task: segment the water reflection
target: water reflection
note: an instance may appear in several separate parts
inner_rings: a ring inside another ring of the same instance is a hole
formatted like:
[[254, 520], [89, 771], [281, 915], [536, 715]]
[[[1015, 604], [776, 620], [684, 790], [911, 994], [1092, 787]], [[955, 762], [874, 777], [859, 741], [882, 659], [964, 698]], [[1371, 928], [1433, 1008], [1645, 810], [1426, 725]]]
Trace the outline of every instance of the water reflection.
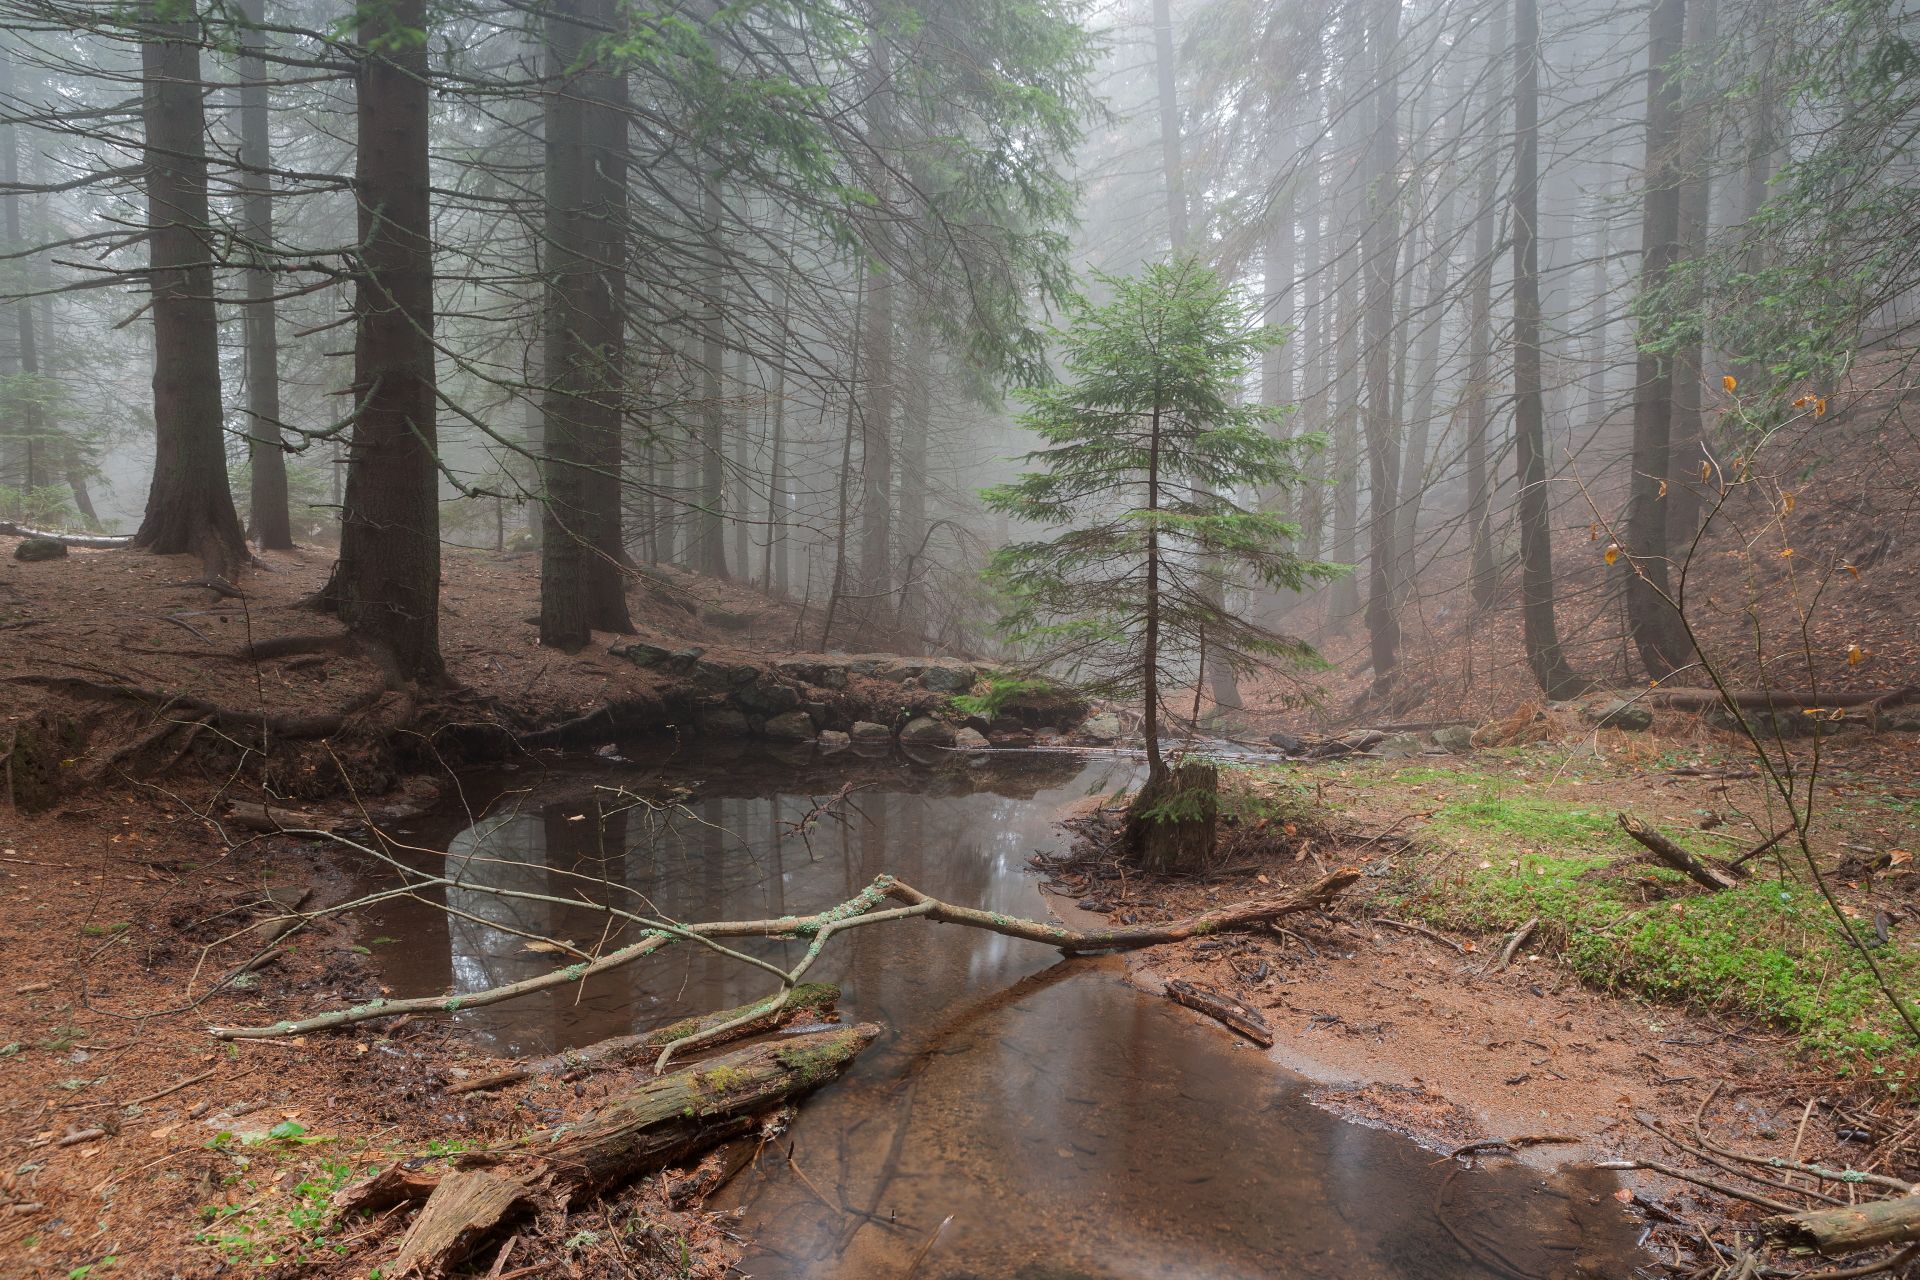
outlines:
[[[974, 931], [911, 922], [852, 931], [836, 939], [811, 976], [842, 984], [846, 1012], [888, 1029], [845, 1079], [803, 1108], [787, 1147], [772, 1148], [726, 1194], [747, 1209], [757, 1250], [743, 1265], [752, 1277], [899, 1277], [994, 1278], [1432, 1277], [1630, 1275], [1629, 1235], [1600, 1174], [1544, 1180], [1515, 1167], [1454, 1175], [1403, 1138], [1338, 1121], [1303, 1102], [1301, 1083], [1178, 1009], [1122, 985], [1118, 960], [1061, 962], [1050, 949]], [[1036, 755], [982, 769], [917, 770], [891, 761], [860, 765], [850, 805], [799, 840], [792, 827], [847, 778], [846, 765], [679, 758], [641, 769], [557, 778], [439, 834], [455, 871], [542, 897], [513, 903], [469, 888], [448, 890], [449, 923], [418, 905], [396, 908], [383, 930], [404, 939], [387, 972], [403, 995], [444, 983], [464, 992], [543, 973], [567, 958], [526, 951], [523, 934], [563, 937], [592, 950], [629, 941], [565, 899], [626, 893], [640, 909], [678, 919], [745, 918], [815, 910], [850, 896], [883, 870], [951, 900], [1027, 916], [1046, 911], [1025, 865], [1033, 850], [1057, 846], [1056, 818], [1068, 803], [1128, 784], [1131, 764]], [[463, 1016], [507, 1053], [545, 1052], [755, 998], [768, 990], [767, 976], [700, 947], [684, 947], [612, 975]], [[618, 798], [616, 785], [653, 795], [686, 786], [690, 814], [663, 820]], [[800, 944], [753, 941], [742, 948], [785, 965], [798, 960]]]

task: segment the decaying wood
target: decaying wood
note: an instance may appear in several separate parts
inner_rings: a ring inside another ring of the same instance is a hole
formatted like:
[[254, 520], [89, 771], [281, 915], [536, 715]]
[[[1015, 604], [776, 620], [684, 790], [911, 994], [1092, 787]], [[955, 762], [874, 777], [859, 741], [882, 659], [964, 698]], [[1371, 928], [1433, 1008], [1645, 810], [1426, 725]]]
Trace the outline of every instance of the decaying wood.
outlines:
[[1274, 1045], [1274, 1035], [1259, 1012], [1232, 997], [1179, 980], [1166, 982], [1166, 994], [1176, 1002], [1212, 1018], [1264, 1048]]
[[308, 812], [283, 809], [261, 803], [236, 801], [231, 806], [226, 819], [235, 825], [248, 830], [270, 833], [293, 830], [327, 829], [335, 825], [335, 820]]
[[1616, 820], [1623, 831], [1651, 852], [1664, 864], [1683, 873], [1702, 886], [1716, 891], [1735, 887], [1737, 882], [1727, 874], [1709, 866], [1664, 835], [1625, 813], [1619, 813]]
[[651, 1060], [665, 1047], [697, 1035], [710, 1036], [724, 1029], [723, 1040], [707, 1039], [708, 1045], [742, 1039], [807, 1019], [821, 1022], [832, 1014], [840, 995], [838, 986], [808, 983], [794, 988], [783, 1006], [766, 1010], [764, 1001], [682, 1019], [644, 1033], [613, 1037], [529, 1062], [520, 1066], [453, 1084], [445, 1090], [449, 1096], [505, 1088], [539, 1076], [566, 1077], [600, 1071], [630, 1068]]
[[753, 1132], [720, 1144], [708, 1152], [692, 1167], [681, 1171], [666, 1180], [665, 1195], [669, 1207], [678, 1210], [696, 1208], [750, 1164], [763, 1144], [765, 1131], [783, 1128], [781, 1121], [756, 1121]]
[[401, 1244], [395, 1264], [384, 1275], [439, 1274], [463, 1260], [517, 1214], [543, 1198], [595, 1193], [686, 1159], [757, 1127], [759, 1116], [837, 1077], [880, 1030], [866, 1023], [761, 1042], [644, 1082], [615, 1096], [583, 1118], [456, 1158], [456, 1168], [437, 1176], [400, 1165], [341, 1191], [334, 1200], [339, 1216], [378, 1211], [421, 1199], [425, 1201]]
[[1884, 1245], [1920, 1240], [1920, 1195], [1910, 1194], [1865, 1203], [1776, 1216], [1763, 1221], [1762, 1228], [1768, 1235], [1789, 1243], [1812, 1247], [1828, 1255], [1839, 1255]]
[[[879, 876], [866, 890], [836, 907], [811, 915], [749, 921], [706, 922], [682, 925], [642, 921], [647, 933], [640, 940], [589, 961], [479, 992], [403, 999], [380, 999], [349, 1008], [264, 1025], [211, 1027], [209, 1033], [220, 1039], [283, 1037], [400, 1015], [446, 1012], [482, 1007], [560, 985], [580, 982], [650, 955], [681, 940], [752, 937], [812, 939], [809, 955], [835, 930], [916, 918], [964, 925], [1052, 946], [1069, 955], [1125, 950], [1206, 935], [1258, 927], [1284, 916], [1323, 908], [1361, 876], [1357, 868], [1341, 867], [1294, 891], [1214, 909], [1178, 921], [1088, 930], [1072, 929], [941, 902], [888, 875]], [[882, 909], [887, 899], [904, 905]]]

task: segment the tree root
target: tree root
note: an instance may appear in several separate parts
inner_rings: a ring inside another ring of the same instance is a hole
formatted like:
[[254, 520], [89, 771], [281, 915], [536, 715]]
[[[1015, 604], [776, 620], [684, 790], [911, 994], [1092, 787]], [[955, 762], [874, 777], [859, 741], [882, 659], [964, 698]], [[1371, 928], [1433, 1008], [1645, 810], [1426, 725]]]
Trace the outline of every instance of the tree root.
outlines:
[[[678, 941], [755, 937], [811, 940], [805, 958], [784, 977], [782, 990], [755, 1008], [755, 1017], [782, 1009], [793, 999], [795, 985], [834, 933], [844, 929], [913, 918], [963, 925], [1051, 946], [1069, 955], [1125, 950], [1260, 926], [1283, 916], [1323, 908], [1361, 876], [1357, 869], [1344, 866], [1291, 893], [1216, 908], [1179, 921], [1091, 930], [1078, 930], [945, 903], [883, 874], [861, 893], [834, 908], [810, 916], [687, 924], [647, 921], [641, 939], [594, 959], [535, 977], [476, 992], [404, 999], [379, 999], [357, 1006], [259, 1026], [217, 1026], [209, 1033], [220, 1039], [267, 1038], [296, 1035], [405, 1014], [447, 1013], [490, 1005], [564, 984], [576, 983], [649, 956]], [[730, 1029], [723, 1024], [674, 1042], [665, 1048], [655, 1069], [663, 1069], [668, 1056]], [[331, 833], [303, 830], [297, 834], [325, 837]], [[882, 909], [888, 899], [903, 905]]]
[[115, 684], [76, 677], [28, 674], [7, 677], [9, 682], [36, 685], [78, 697], [102, 701], [135, 702], [158, 712], [177, 713], [203, 720], [224, 731], [258, 733], [286, 739], [325, 738], [338, 732], [350, 716], [373, 705], [382, 694], [378, 688], [355, 695], [339, 712], [298, 715], [279, 715], [221, 707], [204, 699], [123, 684]]

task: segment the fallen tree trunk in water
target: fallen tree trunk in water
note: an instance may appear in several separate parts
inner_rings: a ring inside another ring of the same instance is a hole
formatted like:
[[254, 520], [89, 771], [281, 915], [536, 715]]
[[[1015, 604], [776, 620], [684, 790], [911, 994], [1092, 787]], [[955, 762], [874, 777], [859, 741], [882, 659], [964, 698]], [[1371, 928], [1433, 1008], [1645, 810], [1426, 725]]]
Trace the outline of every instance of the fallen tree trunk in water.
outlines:
[[629, 1068], [654, 1059], [662, 1049], [695, 1036], [710, 1036], [725, 1027], [725, 1040], [737, 1040], [788, 1025], [806, 1015], [823, 1022], [832, 1014], [841, 992], [835, 985], [809, 983], [792, 988], [784, 1005], [769, 1010], [764, 1001], [682, 1019], [645, 1033], [613, 1037], [536, 1060], [516, 1068], [459, 1082], [445, 1090], [450, 1095], [504, 1088], [540, 1076], [572, 1078], [593, 1072]]
[[803, 1034], [749, 1046], [642, 1083], [614, 1097], [582, 1119], [530, 1134], [511, 1142], [459, 1156], [452, 1171], [436, 1176], [397, 1166], [340, 1192], [334, 1202], [341, 1217], [425, 1200], [384, 1275], [438, 1274], [462, 1261], [497, 1230], [541, 1200], [601, 1191], [741, 1137], [759, 1125], [759, 1116], [838, 1077], [880, 1029], [864, 1024]]
[[1625, 813], [1619, 813], [1616, 820], [1624, 832], [1651, 852], [1664, 864], [1683, 873], [1702, 886], [1715, 891], [1736, 887], [1737, 883], [1730, 875], [1709, 866], [1661, 833]]
[[1790, 1243], [1815, 1248], [1824, 1254], [1839, 1255], [1883, 1245], [1920, 1241], [1920, 1194], [1910, 1194], [1866, 1203], [1778, 1216], [1764, 1220], [1761, 1225], [1765, 1234]]
[[[378, 999], [357, 1006], [259, 1026], [215, 1026], [208, 1032], [220, 1039], [267, 1038], [295, 1035], [405, 1014], [446, 1013], [486, 1006], [559, 985], [581, 982], [655, 953], [679, 941], [749, 937], [811, 939], [805, 959], [784, 979], [788, 985], [762, 1004], [769, 1012], [789, 1001], [801, 975], [834, 933], [855, 927], [917, 918], [964, 925], [1055, 947], [1068, 955], [1125, 950], [1257, 926], [1286, 915], [1323, 908], [1361, 876], [1356, 868], [1341, 867], [1292, 892], [1215, 909], [1178, 921], [1090, 930], [1078, 930], [945, 903], [887, 875], [880, 876], [860, 894], [829, 910], [802, 917], [681, 924], [647, 920], [623, 912], [623, 918], [643, 926], [643, 936], [636, 942], [597, 958], [532, 978], [476, 992], [404, 999]], [[413, 884], [415, 893], [452, 880], [428, 877]], [[887, 899], [904, 905], [883, 909]], [[365, 848], [333, 835], [349, 847]], [[510, 899], [512, 890], [494, 890]], [[326, 832], [300, 832], [329, 837]]]

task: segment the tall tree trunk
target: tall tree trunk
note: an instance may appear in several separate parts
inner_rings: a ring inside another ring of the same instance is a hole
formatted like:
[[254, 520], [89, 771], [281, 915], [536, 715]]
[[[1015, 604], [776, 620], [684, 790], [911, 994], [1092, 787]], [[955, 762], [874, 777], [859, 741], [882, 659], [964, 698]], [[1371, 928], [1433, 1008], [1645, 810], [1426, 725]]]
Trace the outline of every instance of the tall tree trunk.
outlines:
[[[1469, 319], [1469, 350], [1466, 415], [1467, 517], [1470, 538], [1469, 583], [1475, 608], [1483, 613], [1492, 608], [1497, 591], [1498, 575], [1493, 546], [1492, 479], [1488, 450], [1493, 376], [1492, 294], [1498, 217], [1496, 148], [1486, 147], [1478, 182]], [[1505, 114], [1506, 98], [1499, 70], [1507, 55], [1507, 9], [1497, 4], [1489, 37], [1486, 116], [1488, 130], [1496, 137]]]
[[[1396, 534], [1398, 553], [1396, 577], [1405, 593], [1415, 578], [1416, 543], [1424, 494], [1441, 370], [1440, 352], [1446, 312], [1442, 304], [1447, 295], [1455, 230], [1453, 226], [1456, 188], [1449, 166], [1438, 173], [1439, 200], [1427, 222], [1427, 259], [1422, 292], [1422, 322], [1415, 361], [1415, 399], [1408, 421], [1408, 436], [1401, 476], [1402, 497]], [[1465, 100], [1465, 72], [1456, 76], [1450, 106], [1457, 117], [1450, 142], [1450, 153], [1456, 155], [1465, 140], [1468, 112]]]
[[435, 682], [445, 674], [438, 644], [440, 565], [432, 238], [428, 141], [427, 12], [425, 0], [389, 0], [359, 10], [355, 193], [360, 249], [355, 281], [354, 421], [344, 495], [340, 556], [322, 598], [358, 636], [389, 651], [402, 678]]
[[[17, 416], [22, 489], [28, 494], [46, 484], [59, 472], [63, 450], [48, 426], [39, 379], [41, 372], [32, 299], [22, 296], [14, 305], [17, 366], [23, 385], [10, 408]], [[25, 254], [28, 248], [22, 224], [20, 193], [11, 189], [4, 196], [6, 241], [12, 254]], [[18, 125], [6, 124], [0, 149], [0, 180], [12, 187], [20, 181]], [[0, 96], [15, 98], [14, 70], [10, 54], [0, 50]]]
[[[894, 354], [894, 284], [887, 263], [874, 263], [868, 270], [860, 362], [864, 369], [860, 412], [862, 467], [860, 555], [861, 594], [880, 604], [887, 599], [893, 588], [892, 558], [893, 444], [896, 369]], [[873, 45], [873, 91], [867, 107], [867, 121], [875, 150], [886, 163], [892, 161], [892, 43], [885, 33], [876, 33]], [[893, 184], [883, 176], [877, 182], [876, 200], [883, 211], [892, 202]], [[883, 237], [887, 223], [884, 217], [877, 224]]]
[[[1362, 322], [1360, 283], [1363, 272], [1330, 247], [1327, 255], [1328, 267], [1337, 279], [1332, 320], [1335, 328], [1331, 393], [1333, 482], [1330, 559], [1341, 564], [1357, 564], [1359, 483], [1359, 421], [1361, 394], [1360, 338]], [[1348, 172], [1333, 199], [1337, 221], [1328, 225], [1328, 241], [1334, 241], [1337, 227], [1365, 226], [1367, 192], [1352, 170]], [[1349, 573], [1336, 580], [1330, 589], [1329, 620], [1342, 627], [1360, 607], [1357, 575]], [[1350, 155], [1365, 148], [1365, 136], [1356, 113], [1349, 113], [1345, 135], [1335, 147], [1336, 154]]]
[[1394, 527], [1398, 508], [1399, 450], [1393, 400], [1394, 274], [1399, 255], [1398, 128], [1397, 69], [1394, 64], [1400, 17], [1400, 0], [1376, 0], [1369, 37], [1373, 83], [1373, 116], [1365, 173], [1369, 208], [1363, 242], [1365, 281], [1364, 351], [1366, 391], [1366, 429], [1369, 481], [1367, 625], [1376, 694], [1386, 692], [1394, 678], [1400, 634], [1396, 611], [1394, 566], [1399, 546]]
[[210, 574], [230, 574], [246, 557], [245, 541], [229, 489], [225, 452], [213, 274], [198, 21], [161, 21], [162, 8], [149, 4], [140, 18], [151, 307], [154, 338], [155, 465], [143, 521], [133, 544], [160, 554], [192, 553], [200, 557]]
[[557, 0], [547, 14], [547, 74], [553, 85], [544, 97], [545, 165], [544, 465], [545, 513], [541, 568], [541, 645], [569, 652], [589, 643], [592, 630], [631, 632], [625, 601], [620, 509], [620, 432], [625, 401], [625, 283], [626, 155], [623, 75], [589, 52], [597, 33], [611, 30], [616, 17], [613, 0]]
[[[1717, 55], [1715, 0], [1692, 0], [1687, 9], [1685, 42], [1688, 77], [1681, 89], [1686, 100], [1681, 121], [1679, 255], [1682, 260], [1698, 259], [1707, 252], [1713, 196], [1712, 167], [1713, 102], [1704, 75]], [[1700, 465], [1711, 447], [1705, 433], [1706, 369], [1703, 343], [1698, 330], [1673, 353], [1674, 411], [1668, 474], [1667, 537], [1671, 554], [1684, 562], [1696, 537], [1703, 511]], [[1698, 306], [1703, 300], [1696, 291], [1688, 295], [1688, 305]]]
[[712, 257], [706, 290], [705, 316], [701, 334], [700, 376], [699, 507], [693, 515], [691, 567], [698, 572], [724, 580], [728, 575], [725, 553], [725, 419], [723, 393], [725, 298], [722, 210], [717, 183], [710, 178], [703, 183], [703, 212], [708, 234], [706, 250]]
[[925, 300], [915, 298], [907, 325], [907, 349], [914, 354], [917, 367], [904, 381], [899, 443], [900, 468], [898, 528], [903, 574], [899, 605], [899, 633], [908, 653], [924, 652], [929, 621], [927, 580], [928, 568], [927, 476], [929, 419], [932, 411], [933, 343], [932, 315]]
[[1545, 445], [1541, 347], [1541, 313], [1538, 250], [1538, 182], [1539, 40], [1538, 0], [1514, 0], [1514, 82], [1515, 142], [1512, 201], [1514, 244], [1514, 380], [1518, 518], [1521, 547], [1523, 628], [1527, 660], [1537, 682], [1550, 700], [1571, 697], [1585, 686], [1566, 664], [1557, 633]]
[[[1669, 470], [1675, 372], [1671, 362], [1642, 341], [1637, 363], [1630, 498], [1625, 520], [1626, 554], [1632, 567], [1625, 586], [1628, 629], [1648, 673], [1657, 679], [1666, 677], [1686, 661], [1687, 645], [1680, 617], [1669, 600], [1671, 583], [1665, 492]], [[1641, 271], [1643, 293], [1662, 285], [1678, 255], [1680, 176], [1677, 160], [1680, 137], [1679, 82], [1671, 70], [1683, 47], [1686, 0], [1654, 0], [1650, 18], [1646, 161]]]
[[264, 0], [241, 0], [241, 52], [238, 61], [241, 136], [239, 185], [242, 192], [242, 215], [248, 255], [253, 261], [245, 272], [245, 371], [249, 425], [249, 525], [253, 537], [263, 549], [290, 549], [293, 545], [290, 520], [287, 467], [282, 438], [274, 275], [267, 263], [274, 244], [272, 183], [267, 171], [271, 163], [270, 108], [265, 57]]

